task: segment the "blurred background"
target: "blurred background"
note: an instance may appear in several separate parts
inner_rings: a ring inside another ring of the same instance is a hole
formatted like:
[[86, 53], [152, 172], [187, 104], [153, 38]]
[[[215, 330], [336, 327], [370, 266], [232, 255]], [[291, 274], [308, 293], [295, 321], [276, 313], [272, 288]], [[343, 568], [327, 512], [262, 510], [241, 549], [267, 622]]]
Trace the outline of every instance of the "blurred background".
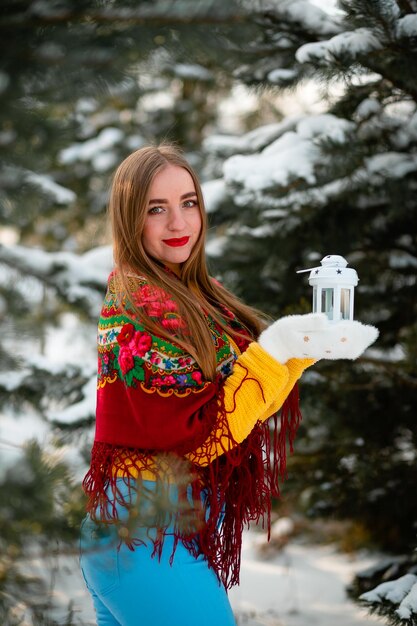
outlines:
[[416, 427], [417, 391], [417, 241], [417, 8], [415, 0], [291, 0], [130, 0], [3, 0], [0, 9], [0, 317], [0, 623], [6, 625], [84, 624], [69, 597], [55, 592], [58, 559], [75, 554], [83, 500], [80, 484], [87, 467], [94, 431], [97, 320], [112, 257], [105, 213], [112, 173], [122, 159], [138, 147], [165, 140], [178, 142], [201, 177], [210, 220], [207, 248], [211, 272], [246, 301], [275, 317], [311, 310], [311, 290], [306, 277], [295, 270], [316, 265], [325, 254], [342, 254], [359, 273], [355, 318], [378, 326], [381, 338], [357, 362], [321, 362], [303, 377], [301, 392], [303, 419], [281, 500], [274, 504], [275, 516], [292, 518], [295, 530], [315, 542], [334, 541], [343, 551], [373, 550], [389, 556], [369, 574], [353, 580], [350, 591], [355, 598], [381, 581], [414, 574], [402, 598], [368, 603], [390, 623], [416, 624], [416, 600], [408, 613], [396, 612], [417, 579]]

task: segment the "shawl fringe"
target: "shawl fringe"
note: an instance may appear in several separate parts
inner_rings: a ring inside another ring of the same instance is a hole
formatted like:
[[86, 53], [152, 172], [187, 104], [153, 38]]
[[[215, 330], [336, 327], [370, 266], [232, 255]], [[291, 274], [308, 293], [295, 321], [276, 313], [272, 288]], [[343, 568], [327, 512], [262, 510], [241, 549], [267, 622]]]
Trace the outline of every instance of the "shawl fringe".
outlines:
[[[243, 529], [252, 522], [261, 523], [270, 538], [271, 498], [280, 496], [279, 484], [286, 476], [287, 443], [292, 453], [294, 439], [301, 420], [297, 383], [278, 414], [265, 422], [258, 422], [245, 440], [237, 445], [228, 429], [227, 415], [220, 384], [217, 403], [213, 402], [217, 415], [216, 427], [222, 421], [223, 431], [229, 434], [217, 442], [225, 452], [206, 465], [188, 462], [180, 450], [166, 452], [119, 447], [108, 443], [94, 441], [90, 468], [83, 481], [83, 487], [87, 497], [87, 510], [93, 520], [106, 524], [117, 524], [120, 547], [124, 542], [131, 550], [149, 540], [153, 545], [153, 557], [161, 558], [165, 535], [174, 533], [174, 545], [170, 559], [173, 560], [176, 547], [180, 541], [189, 552], [196, 557], [202, 553], [227, 590], [239, 582]], [[151, 494], [143, 482], [141, 473], [149, 469], [155, 476], [155, 490]], [[170, 484], [174, 484], [178, 491], [178, 501], [173, 503], [168, 494]], [[120, 505], [127, 514], [121, 519]], [[203, 444], [201, 458], [207, 458]]]

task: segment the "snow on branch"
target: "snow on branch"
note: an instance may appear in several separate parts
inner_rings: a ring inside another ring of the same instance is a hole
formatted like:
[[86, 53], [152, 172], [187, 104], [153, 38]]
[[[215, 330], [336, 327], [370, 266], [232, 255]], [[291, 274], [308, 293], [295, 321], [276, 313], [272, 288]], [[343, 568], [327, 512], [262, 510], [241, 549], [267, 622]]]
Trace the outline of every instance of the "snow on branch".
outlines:
[[207, 69], [201, 65], [196, 63], [178, 63], [173, 66], [172, 70], [173, 74], [179, 78], [187, 80], [193, 80], [203, 82], [213, 82], [215, 79], [213, 72]]
[[52, 422], [62, 425], [73, 425], [94, 417], [96, 405], [96, 397], [97, 377], [95, 372], [81, 388], [80, 392], [82, 396], [81, 400], [78, 401], [59, 411], [47, 411], [47, 419]]
[[307, 63], [318, 62], [327, 65], [333, 65], [335, 60], [341, 58], [348, 58], [351, 62], [359, 58], [363, 58], [374, 51], [383, 49], [384, 45], [373, 30], [367, 27], [363, 27], [352, 31], [348, 31], [338, 34], [327, 41], [323, 41], [305, 44], [296, 51], [296, 58], [299, 63]]
[[411, 14], [405, 16], [398, 20], [396, 28], [396, 34], [399, 39], [404, 38], [417, 37], [417, 14]]
[[[272, 141], [261, 150], [246, 152], [239, 149], [247, 146], [250, 133], [240, 138], [215, 136], [207, 146], [210, 150], [220, 152], [230, 138], [230, 149], [234, 148], [235, 153], [223, 162], [223, 176], [226, 188], [222, 193], [233, 194], [234, 202], [239, 206], [251, 205], [255, 209], [261, 209], [264, 218], [282, 220], [288, 212], [292, 214], [303, 207], [320, 206], [353, 190], [359, 193], [366, 189], [383, 187], [387, 179], [401, 179], [417, 171], [417, 154], [404, 150], [416, 136], [417, 118], [414, 105], [401, 111], [396, 109], [389, 112], [379, 102], [368, 98], [357, 107], [353, 121], [331, 114], [323, 114], [303, 116], [277, 126], [271, 134]], [[374, 138], [381, 136], [385, 142], [389, 133], [394, 149], [382, 151], [369, 157], [364, 150], [362, 162], [351, 168], [347, 164], [342, 177], [333, 169], [334, 151], [328, 146], [335, 146], [340, 154], [355, 141], [359, 149], [367, 141], [367, 132]]]
[[319, 182], [316, 170], [322, 166], [323, 157], [319, 147], [320, 141], [326, 139], [343, 144], [347, 140], [349, 133], [354, 126], [352, 122], [335, 116], [331, 114], [323, 114], [303, 117], [296, 125], [295, 129], [285, 133], [269, 145], [261, 153], [250, 155], [236, 155], [227, 160], [224, 165], [224, 176], [227, 184], [242, 190], [243, 194], [238, 193], [237, 202], [245, 202], [253, 198], [259, 192], [273, 191], [277, 195], [281, 192], [288, 193], [288, 186], [297, 182], [309, 185], [315, 185]]
[[66, 205], [76, 201], [76, 194], [72, 191], [58, 184], [49, 177], [49, 176], [37, 174], [33, 172], [27, 172], [24, 177], [27, 182], [40, 188], [45, 193], [53, 197], [54, 200], [59, 204]]
[[217, 134], [209, 136], [204, 140], [203, 145], [205, 152], [220, 156], [227, 157], [237, 153], [245, 153], [250, 154], [259, 151], [281, 136], [286, 132], [295, 128], [297, 123], [303, 118], [300, 116], [291, 116], [284, 119], [282, 122], [263, 125], [242, 135], [223, 135]]
[[372, 156], [365, 160], [366, 168], [372, 178], [372, 182], [376, 183], [379, 181], [383, 182], [383, 178], [395, 178], [400, 179], [412, 172], [417, 171], [417, 155], [391, 151]]
[[378, 602], [385, 600], [395, 603], [401, 602], [411, 589], [417, 582], [417, 576], [412, 574], [407, 574], [395, 580], [382, 583], [372, 590], [361, 595], [359, 599], [369, 602]]
[[112, 268], [112, 256], [110, 247], [104, 246], [93, 249], [81, 255], [77, 255], [69, 252], [47, 252], [41, 249], [25, 247], [19, 245], [7, 247], [0, 244], [0, 261], [18, 270], [23, 273], [37, 278], [45, 284], [55, 289], [59, 296], [69, 303], [79, 307], [95, 319], [99, 311], [108, 275]]
[[115, 165], [117, 158], [112, 149], [125, 137], [120, 129], [112, 127], [106, 127], [95, 137], [87, 140], [83, 142], [75, 143], [64, 149], [60, 152], [59, 157], [60, 162], [65, 165], [70, 165], [78, 161], [91, 162], [94, 169], [99, 172], [106, 171]]
[[214, 180], [207, 181], [202, 184], [202, 189], [204, 197], [205, 204], [205, 208], [207, 213], [211, 213], [217, 210], [221, 206], [222, 202], [226, 199], [227, 195], [227, 191], [225, 183], [223, 179], [216, 179]]
[[388, 581], [382, 583], [372, 590], [361, 595], [359, 599], [365, 603], [376, 604], [382, 604], [386, 602], [399, 606], [395, 612], [401, 620], [408, 620], [417, 615], [417, 576], [413, 574], [407, 574], [395, 580]]
[[269, 15], [276, 16], [285, 21], [291, 24], [300, 26], [307, 32], [313, 33], [320, 36], [329, 36], [341, 31], [341, 26], [338, 19], [314, 5], [308, 0], [284, 0], [267, 9]]
[[[38, 353], [31, 353], [21, 369], [0, 372], [0, 393], [5, 393], [8, 399], [18, 395], [31, 398], [35, 388], [37, 397], [34, 404], [39, 404], [42, 414], [50, 422], [66, 426], [75, 425], [92, 419], [95, 413], [96, 391], [97, 377], [95, 363], [91, 363], [88, 359], [80, 365], [71, 363], [56, 363]], [[65, 393], [61, 392], [65, 387]], [[63, 402], [67, 405], [61, 406]]]

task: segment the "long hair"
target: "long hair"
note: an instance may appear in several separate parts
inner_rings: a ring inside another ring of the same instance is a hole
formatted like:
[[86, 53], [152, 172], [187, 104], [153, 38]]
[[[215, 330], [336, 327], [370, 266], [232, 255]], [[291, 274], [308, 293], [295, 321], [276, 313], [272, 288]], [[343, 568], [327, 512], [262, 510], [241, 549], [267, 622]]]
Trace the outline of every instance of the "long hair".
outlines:
[[[115, 278], [117, 299], [122, 309], [128, 303], [149, 333], [159, 335], [175, 343], [194, 357], [208, 380], [214, 380], [216, 373], [216, 354], [206, 316], [208, 313], [233, 338], [240, 333], [229, 326], [224, 307], [230, 310], [254, 339], [265, 326], [261, 313], [246, 305], [219, 283], [209, 276], [204, 249], [207, 226], [207, 219], [202, 191], [197, 175], [177, 147], [171, 144], [162, 144], [156, 147], [152, 146], [139, 149], [127, 157], [120, 165], [114, 174], [109, 203], [109, 214], [112, 228], [114, 255], [116, 270]], [[184, 168], [192, 176], [198, 201], [202, 225], [199, 236], [188, 259], [181, 265], [179, 278], [164, 268], [163, 264], [148, 254], [143, 246], [142, 237], [148, 206], [150, 187], [155, 176], [170, 164]], [[143, 309], [135, 305], [134, 295], [135, 287], [135, 276], [145, 277], [151, 285], [162, 289], [175, 301], [184, 324], [184, 329], [178, 328], [174, 335], [161, 324], [145, 315]]]

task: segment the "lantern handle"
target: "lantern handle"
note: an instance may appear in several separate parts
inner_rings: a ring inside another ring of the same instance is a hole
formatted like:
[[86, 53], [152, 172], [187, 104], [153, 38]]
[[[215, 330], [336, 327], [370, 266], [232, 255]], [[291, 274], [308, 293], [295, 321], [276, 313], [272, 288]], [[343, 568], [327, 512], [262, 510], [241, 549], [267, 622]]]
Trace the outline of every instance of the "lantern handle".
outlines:
[[315, 270], [316, 269], [320, 269], [324, 266], [316, 266], [316, 267], [305, 269], [297, 270], [296, 273], [303, 273]]
[[341, 268], [339, 267], [345, 268], [348, 264], [345, 258], [339, 255], [326, 255], [321, 261], [321, 266], [317, 266], [312, 268], [297, 270], [296, 273], [302, 273], [318, 269], [322, 269], [323, 267], [330, 268]]

